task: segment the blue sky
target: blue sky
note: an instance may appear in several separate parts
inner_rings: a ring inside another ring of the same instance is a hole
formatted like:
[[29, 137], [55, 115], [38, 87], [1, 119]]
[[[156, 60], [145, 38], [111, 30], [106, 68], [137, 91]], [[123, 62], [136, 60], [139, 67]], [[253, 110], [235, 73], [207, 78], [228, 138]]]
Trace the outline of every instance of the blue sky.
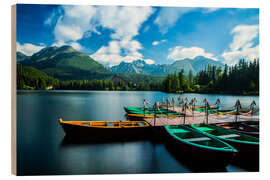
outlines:
[[193, 58], [197, 56], [203, 56], [226, 63], [230, 65], [237, 63], [240, 58], [244, 58], [248, 60], [252, 60], [259, 57], [259, 9], [215, 8], [162, 7], [143, 7], [103, 6], [39, 5], [17, 5], [17, 50], [22, 52], [27, 55], [31, 55], [43, 48], [49, 46], [55, 46], [70, 45], [76, 49], [87, 54], [102, 64], [109, 66], [118, 65], [121, 61], [130, 62], [141, 58], [150, 64], [169, 64], [177, 60], [182, 60], [186, 58]]

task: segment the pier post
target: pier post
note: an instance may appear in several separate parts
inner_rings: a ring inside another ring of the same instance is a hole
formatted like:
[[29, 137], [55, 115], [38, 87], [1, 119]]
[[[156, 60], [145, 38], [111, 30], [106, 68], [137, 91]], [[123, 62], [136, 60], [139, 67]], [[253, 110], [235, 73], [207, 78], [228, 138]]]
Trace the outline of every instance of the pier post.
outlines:
[[145, 118], [145, 114], [146, 104], [146, 100], [144, 98], [143, 102], [144, 110], [144, 116]]
[[186, 113], [187, 103], [188, 102], [186, 102], [183, 107], [184, 115], [184, 120], [183, 124], [185, 124]]
[[208, 108], [209, 104], [206, 98], [202, 101], [205, 103], [205, 110], [206, 120], [207, 125], [208, 123]]
[[195, 96], [193, 100], [192, 111], [193, 119], [194, 121], [194, 115], [195, 105], [197, 101], [197, 100]]
[[250, 103], [250, 107], [251, 115], [253, 115], [254, 111], [254, 106], [256, 106], [256, 102], [253, 100], [251, 104]]
[[235, 105], [236, 109], [235, 122], [237, 122], [238, 121], [239, 109], [243, 108], [242, 107], [239, 99], [237, 100]]
[[219, 98], [218, 98], [215, 104], [217, 106], [216, 111], [217, 114], [218, 112], [218, 111], [220, 104], [221, 103]]
[[173, 110], [174, 112], [174, 105], [175, 101], [173, 97], [172, 99]]

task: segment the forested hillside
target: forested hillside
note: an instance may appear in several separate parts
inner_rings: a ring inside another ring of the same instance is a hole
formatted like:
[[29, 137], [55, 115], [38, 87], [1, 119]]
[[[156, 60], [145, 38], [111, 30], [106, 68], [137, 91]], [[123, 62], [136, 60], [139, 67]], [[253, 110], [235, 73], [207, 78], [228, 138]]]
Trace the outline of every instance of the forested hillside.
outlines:
[[259, 61], [258, 59], [251, 62], [247, 62], [242, 59], [237, 65], [229, 67], [230, 66], [225, 65], [224, 69], [218, 68], [215, 66], [209, 66], [203, 70], [198, 73], [194, 76], [190, 70], [188, 76], [184, 76], [184, 71], [179, 72], [178, 74], [174, 73], [167, 76], [163, 83], [162, 89], [166, 92], [189, 92], [212, 93], [217, 93], [240, 94], [259, 94]]

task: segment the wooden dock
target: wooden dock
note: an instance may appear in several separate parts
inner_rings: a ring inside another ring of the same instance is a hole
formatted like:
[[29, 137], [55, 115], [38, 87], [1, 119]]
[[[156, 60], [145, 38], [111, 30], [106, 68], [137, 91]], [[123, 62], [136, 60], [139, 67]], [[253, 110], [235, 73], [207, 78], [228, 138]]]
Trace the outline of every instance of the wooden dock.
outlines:
[[[192, 124], [207, 123], [206, 116], [204, 112], [200, 112], [196, 111], [192, 112], [191, 110], [187, 110], [185, 120], [184, 117], [170, 118], [165, 117], [159, 118], [144, 118], [144, 120], [150, 124], [150, 125], [155, 126], [174, 125], [179, 124]], [[236, 118], [236, 116], [234, 115], [228, 115], [230, 114], [223, 115], [209, 114], [208, 117], [208, 123], [210, 124], [217, 123], [230, 122], [234, 122]], [[237, 121], [259, 121], [259, 116], [237, 115]], [[174, 109], [175, 111], [180, 112], [181, 110], [182, 109], [178, 107], [174, 107]], [[168, 108], [172, 110], [174, 110], [172, 108]]]

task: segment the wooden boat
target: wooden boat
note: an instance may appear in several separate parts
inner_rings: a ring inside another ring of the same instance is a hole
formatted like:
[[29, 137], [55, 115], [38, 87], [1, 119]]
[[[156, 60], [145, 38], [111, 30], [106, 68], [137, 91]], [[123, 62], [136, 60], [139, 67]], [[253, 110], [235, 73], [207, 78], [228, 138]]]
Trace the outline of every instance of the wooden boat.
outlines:
[[154, 114], [159, 115], [168, 115], [166, 114], [173, 115], [179, 115], [179, 113], [178, 112], [174, 112], [170, 111], [166, 112], [162, 111], [164, 112], [160, 111], [128, 111], [130, 112], [126, 114], [139, 114], [152, 115], [156, 115]]
[[67, 135], [70, 136], [80, 137], [91, 138], [111, 139], [118, 138], [128, 139], [129, 138], [135, 138], [137, 137], [146, 135], [148, 133], [150, 126], [147, 122], [143, 121], [63, 121], [62, 118], [58, 118], [59, 122]]
[[181, 116], [183, 115], [175, 111], [168, 110], [163, 108], [159, 108], [159, 110], [151, 108], [145, 109], [138, 107], [124, 107], [124, 108], [127, 113], [127, 117], [131, 119], [140, 119], [147, 118], [164, 117], [170, 117], [172, 118]]
[[259, 129], [259, 121], [245, 121], [241, 123], [243, 123], [249, 125], [251, 127], [253, 127]]
[[[208, 112], [210, 114], [218, 113], [218, 109], [216, 108], [211, 108], [213, 109], [209, 109]], [[203, 108], [195, 108], [194, 111], [203, 112], [205, 112], [205, 109]]]
[[[221, 115], [230, 114], [232, 115], [236, 113], [234, 109], [222, 110], [216, 108], [212, 108], [208, 110], [208, 113], [211, 114]], [[196, 108], [193, 110], [201, 112], [205, 112], [205, 109], [203, 108]]]
[[[202, 106], [195, 106], [195, 109], [205, 109], [205, 105], [200, 105]], [[215, 105], [210, 105], [210, 107], [209, 105], [210, 109], [217, 109], [219, 108]]]
[[173, 118], [183, 116], [180, 114], [173, 114], [175, 113], [171, 114], [169, 113], [167, 114], [155, 114], [157, 115], [151, 114], [127, 114], [128, 117], [133, 118], [137, 118], [139, 119], [146, 118], [165, 117]]
[[159, 109], [155, 108], [145, 108], [145, 109], [141, 107], [124, 107], [124, 111], [125, 109], [126, 113], [131, 114], [155, 114], [153, 113], [159, 114], [174, 113], [178, 113], [178, 112], [170, 110], [165, 109], [161, 107]]
[[219, 138], [221, 140], [231, 145], [238, 150], [238, 155], [237, 155], [239, 159], [258, 160], [259, 152], [259, 139], [233, 130], [227, 129], [211, 124], [193, 124], [190, 126], [197, 130], [200, 132], [202, 132], [213, 137]]
[[237, 150], [228, 144], [212, 136], [207, 135], [196, 130], [190, 127], [183, 125], [167, 125], [164, 126], [166, 134], [167, 134], [171, 143], [179, 150], [179, 154], [182, 153], [186, 156], [190, 158], [194, 158], [197, 160], [193, 163], [198, 163], [198, 161], [208, 163], [208, 164], [226, 166], [232, 159]]
[[227, 129], [231, 129], [236, 131], [242, 133], [255, 137], [259, 138], [259, 129], [256, 125], [256, 122], [254, 122], [254, 126], [253, 124], [249, 125], [249, 123], [253, 123], [253, 122], [227, 122], [223, 123], [217, 123], [216, 125], [223, 128]]

